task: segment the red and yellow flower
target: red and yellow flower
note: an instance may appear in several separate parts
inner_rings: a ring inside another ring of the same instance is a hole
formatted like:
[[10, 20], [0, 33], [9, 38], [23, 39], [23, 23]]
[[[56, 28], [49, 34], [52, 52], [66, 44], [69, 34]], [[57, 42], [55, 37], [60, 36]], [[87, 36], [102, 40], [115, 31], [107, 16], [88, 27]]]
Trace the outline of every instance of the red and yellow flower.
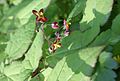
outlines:
[[69, 23], [67, 23], [67, 22], [64, 18], [63, 25], [65, 29], [64, 35], [67, 36], [70, 34], [69, 29]]
[[42, 9], [40, 9], [39, 12], [35, 10], [32, 10], [32, 12], [35, 16], [36, 14], [36, 22], [40, 22], [43, 23], [47, 21], [47, 19], [44, 15], [44, 10]]

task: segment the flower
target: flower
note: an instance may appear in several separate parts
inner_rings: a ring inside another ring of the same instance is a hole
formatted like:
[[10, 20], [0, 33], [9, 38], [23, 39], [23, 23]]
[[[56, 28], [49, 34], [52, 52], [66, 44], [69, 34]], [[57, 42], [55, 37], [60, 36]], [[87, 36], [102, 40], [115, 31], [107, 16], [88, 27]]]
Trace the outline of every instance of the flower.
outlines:
[[52, 45], [50, 46], [49, 51], [50, 53], [54, 53], [56, 50], [62, 46], [60, 42], [61, 41], [56, 39]]
[[36, 14], [36, 24], [39, 20], [39, 22], [43, 23], [47, 21], [47, 19], [44, 15], [43, 12], [45, 11], [42, 9], [40, 9], [39, 12], [35, 10], [32, 10], [32, 12], [35, 16]]
[[63, 24], [65, 29], [64, 34], [66, 36], [68, 36], [70, 34], [69, 29], [69, 25], [64, 18]]
[[60, 40], [61, 38], [60, 33], [59, 32], [55, 32], [56, 40]]
[[64, 35], [67, 36], [71, 33], [68, 31], [64, 31]]
[[58, 29], [59, 27], [58, 23], [57, 22], [53, 22], [51, 25], [53, 29]]

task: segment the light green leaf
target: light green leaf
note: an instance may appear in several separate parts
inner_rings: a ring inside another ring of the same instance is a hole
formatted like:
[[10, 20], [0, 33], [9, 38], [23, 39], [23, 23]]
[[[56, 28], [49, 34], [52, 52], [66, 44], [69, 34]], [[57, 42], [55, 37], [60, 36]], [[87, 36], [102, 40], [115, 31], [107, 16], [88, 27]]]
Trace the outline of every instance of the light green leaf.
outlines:
[[[29, 50], [26, 54], [25, 56], [25, 60], [22, 62], [25, 63], [24, 65], [26, 68], [26, 66], [30, 65], [34, 71], [38, 66], [40, 58], [41, 60], [42, 55], [42, 51], [43, 39], [43, 35], [41, 30], [38, 34], [37, 32], [37, 34], [30, 49]], [[30, 64], [26, 65], [26, 61], [27, 63], [30, 62], [28, 63]]]
[[40, 73], [36, 76], [29, 81], [46, 81], [48, 77], [48, 75], [49, 77], [52, 70], [53, 69], [49, 67], [47, 68], [42, 72]]
[[10, 39], [7, 46], [5, 50], [5, 53], [8, 54], [8, 58], [11, 60], [14, 60], [19, 58], [23, 56], [24, 53], [25, 55], [25, 53], [29, 47], [32, 42], [32, 40], [34, 33], [34, 25], [35, 27], [34, 23], [30, 23], [16, 30], [15, 33], [11, 34]]
[[[21, 27], [28, 22], [30, 18], [33, 14], [32, 11], [33, 9], [40, 10], [42, 8], [46, 8], [49, 4], [51, 0], [43, 0], [45, 1], [41, 0], [28, 0], [26, 1], [22, 0], [24, 1], [19, 4], [19, 5], [8, 10], [7, 11], [7, 12], [4, 17], [0, 20], [1, 28], [0, 26], [0, 31], [3, 32], [8, 33], [9, 29]], [[34, 20], [33, 22], [35, 22]]]
[[10, 2], [10, 4], [18, 5], [19, 4], [23, 1], [21, 0], [9, 0]]
[[[76, 50], [69, 52], [63, 53], [67, 55], [68, 56], [63, 57], [56, 65], [52, 71], [48, 79], [46, 80], [49, 81], [84, 81], [82, 80], [86, 81], [90, 81], [90, 77], [89, 77], [92, 73], [94, 67], [98, 56], [104, 47], [105, 46], [100, 46], [102, 47], [90, 47], [80, 50]], [[78, 75], [79, 77], [79, 78], [77, 77]], [[58, 58], [57, 56], [56, 58]]]
[[[17, 13], [23, 8], [29, 4], [32, 0], [28, 0], [28, 1], [23, 0], [22, 4], [21, 2], [20, 5], [13, 7], [9, 9], [8, 7], [7, 11], [5, 8], [3, 12], [4, 14], [4, 16], [0, 19], [0, 23], [1, 27], [0, 25], [0, 31], [6, 33], [12, 32], [10, 31], [12, 30], [13, 31], [15, 27], [22, 27], [21, 26], [21, 24], [19, 23], [16, 25], [18, 26], [15, 26], [16, 22], [18, 22], [18, 19], [19, 18], [15, 18], [16, 13]], [[6, 12], [7, 12], [7, 13], [6, 14]], [[22, 20], [23, 20], [23, 19], [22, 18]]]
[[40, 10], [42, 8], [46, 8], [49, 4], [51, 0], [33, 0], [32, 2], [23, 8], [16, 14], [16, 18], [20, 19], [20, 22], [22, 25], [28, 22], [28, 20], [32, 15], [32, 11], [33, 9]]
[[[8, 79], [5, 81], [23, 81], [30, 76], [30, 74], [31, 70], [25, 69], [23, 68], [25, 67], [23, 67], [21, 62], [14, 62], [10, 65], [5, 67], [3, 72], [3, 76], [0, 77], [5, 77]], [[0, 80], [5, 80], [3, 78]]]
[[0, 76], [0, 81], [13, 81], [11, 80], [7, 80], [9, 79], [5, 76]]
[[[87, 0], [86, 6], [82, 21], [80, 22], [81, 24], [85, 22], [89, 23], [90, 22], [91, 22], [91, 25], [93, 25], [93, 22], [94, 24], [97, 23], [100, 25], [103, 25], [107, 20], [109, 16], [112, 9], [113, 0], [103, 0], [105, 1], [97, 0]], [[91, 21], [92, 20], [95, 19], [95, 20], [96, 21], [92, 22]]]
[[7, 54], [3, 53], [5, 52], [0, 52], [0, 63], [4, 61], [5, 61], [6, 57], [7, 59]]
[[42, 31], [41, 31], [38, 33], [37, 34], [34, 40], [32, 45], [28, 51], [25, 55], [25, 59], [21, 62], [22, 61], [18, 62], [20, 61], [13, 62], [9, 65], [8, 65], [5, 67], [3, 72], [1, 73], [4, 74], [3, 76], [0, 77], [4, 77], [4, 75], [9, 79], [7, 80], [10, 81], [8, 80], [15, 81], [25, 81], [25, 79], [28, 79], [33, 71], [38, 67], [39, 61], [42, 55], [42, 48], [43, 40]]

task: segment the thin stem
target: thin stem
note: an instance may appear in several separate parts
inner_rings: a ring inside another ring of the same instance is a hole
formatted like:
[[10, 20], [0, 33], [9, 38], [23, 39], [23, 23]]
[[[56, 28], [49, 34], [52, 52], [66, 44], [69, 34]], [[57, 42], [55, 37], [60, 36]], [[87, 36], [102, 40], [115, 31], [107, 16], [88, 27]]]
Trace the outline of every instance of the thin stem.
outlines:
[[49, 47], [51, 44], [49, 40], [46, 36], [43, 29], [44, 29], [44, 23], [42, 24], [41, 25], [40, 29], [42, 30], [44, 38], [47, 40]]

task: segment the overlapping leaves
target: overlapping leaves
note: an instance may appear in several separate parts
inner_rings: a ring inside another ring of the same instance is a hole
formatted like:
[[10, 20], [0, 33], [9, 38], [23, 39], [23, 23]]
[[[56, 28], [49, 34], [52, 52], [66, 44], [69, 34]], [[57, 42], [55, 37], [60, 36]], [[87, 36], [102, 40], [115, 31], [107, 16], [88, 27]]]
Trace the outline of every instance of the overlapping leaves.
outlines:
[[[68, 21], [77, 16], [80, 14], [84, 16], [83, 17], [79, 24], [80, 24], [80, 30], [76, 31], [72, 31], [69, 36], [62, 39], [62, 47], [55, 52], [55, 53], [44, 59], [47, 60], [48, 65], [43, 72], [40, 73], [32, 79], [30, 77], [32, 72], [38, 67], [39, 63], [39, 61], [45, 52], [42, 51], [43, 40], [42, 31], [36, 34], [34, 31], [35, 24], [32, 17], [31, 16], [32, 14], [30, 10], [35, 9], [39, 10], [41, 8], [45, 8], [49, 4], [50, 0], [45, 0], [35, 1], [29, 0], [31, 1], [24, 1], [19, 4], [21, 5], [17, 5], [16, 8], [13, 8], [8, 12], [6, 17], [1, 19], [0, 23], [3, 23], [1, 26], [5, 26], [4, 33], [6, 33], [13, 24], [13, 30], [14, 32], [10, 35], [10, 39], [5, 50], [5, 58], [8, 62], [6, 63], [4, 59], [1, 61], [0, 70], [0, 81], [25, 81], [29, 79], [29, 80], [34, 81], [84, 81], [115, 81], [115, 79], [116, 75], [112, 69], [116, 68], [116, 63], [112, 58], [112, 54], [108, 52], [105, 52], [105, 48], [109, 45], [111, 41], [115, 43], [116, 43], [116, 40], [119, 40], [119, 14], [113, 22], [112, 28], [110, 31], [110, 29], [101, 33], [100, 28], [107, 20], [109, 16], [112, 9], [113, 0], [103, 0], [105, 1], [97, 0], [84, 0], [76, 1], [79, 3], [76, 3], [73, 9], [68, 17]], [[3, 24], [6, 23], [9, 22], [6, 26], [6, 24]], [[112, 77], [107, 77], [108, 75]], [[0, 31], [2, 31], [0, 27]], [[112, 38], [111, 40], [111, 36], [112, 34]], [[5, 22], [3, 21], [8, 20]], [[14, 12], [14, 14], [11, 13]]]
[[[39, 61], [41, 59], [42, 55], [43, 36], [43, 34], [41, 30], [37, 35], [34, 31], [35, 27], [35, 21], [33, 21], [33, 17], [31, 17], [32, 13], [31, 14], [32, 9], [37, 8], [42, 8], [47, 7], [50, 1], [50, 0], [48, 2], [48, 0], [44, 2], [41, 0], [40, 2], [38, 1], [29, 1], [25, 3], [22, 2], [21, 4], [26, 5], [26, 8], [25, 6], [23, 7], [20, 5], [11, 9], [9, 13], [5, 16], [13, 20], [17, 20], [20, 22], [14, 21], [12, 21], [9, 23], [14, 25], [8, 25], [7, 27], [9, 28], [10, 26], [14, 26], [18, 29], [13, 30], [13, 31], [10, 35], [10, 39], [7, 44], [7, 46], [5, 50], [5, 54], [7, 54], [7, 58], [3, 59], [1, 63], [0, 70], [0, 81], [23, 81], [28, 80], [28, 79], [31, 75], [34, 70], [38, 67]], [[17, 14], [11, 14], [11, 12], [15, 12]], [[5, 18], [4, 18], [0, 20], [2, 21], [0, 22], [4, 21]], [[43, 5], [39, 5], [42, 3], [43, 3]], [[1, 26], [3, 26], [2, 24]], [[14, 23], [11, 23], [12, 22]]]

